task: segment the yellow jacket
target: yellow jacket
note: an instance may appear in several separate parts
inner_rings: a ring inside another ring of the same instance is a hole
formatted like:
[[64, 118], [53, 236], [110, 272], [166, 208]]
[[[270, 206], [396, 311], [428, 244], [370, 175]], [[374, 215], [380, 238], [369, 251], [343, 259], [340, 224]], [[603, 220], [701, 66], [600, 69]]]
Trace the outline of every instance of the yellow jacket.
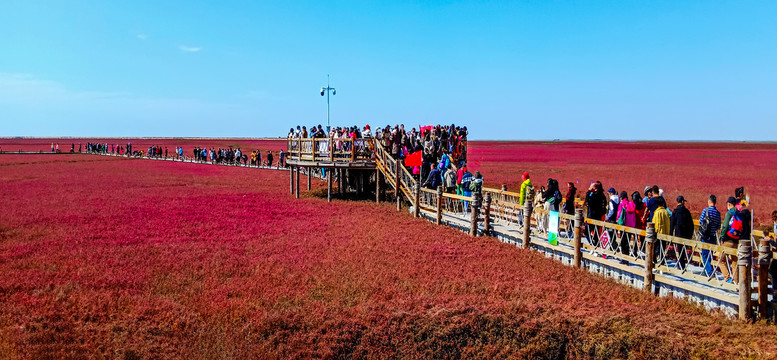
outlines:
[[658, 207], [655, 211], [652, 220], [655, 226], [656, 234], [664, 234], [668, 235], [670, 232], [670, 218], [667, 210], [663, 207]]
[[520, 205], [524, 205], [526, 197], [527, 187], [532, 187], [532, 184], [531, 179], [527, 179], [521, 184], [520, 191], [520, 197], [519, 201]]

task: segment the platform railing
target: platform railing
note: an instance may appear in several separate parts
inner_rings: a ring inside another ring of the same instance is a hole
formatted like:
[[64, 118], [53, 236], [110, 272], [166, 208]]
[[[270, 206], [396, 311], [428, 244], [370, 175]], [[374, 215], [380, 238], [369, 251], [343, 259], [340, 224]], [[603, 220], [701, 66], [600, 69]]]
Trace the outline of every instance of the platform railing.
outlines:
[[372, 139], [356, 138], [358, 139], [302, 138], [289, 138], [287, 141], [287, 156], [288, 160], [317, 162], [322, 161], [346, 161], [369, 160], [372, 158]]

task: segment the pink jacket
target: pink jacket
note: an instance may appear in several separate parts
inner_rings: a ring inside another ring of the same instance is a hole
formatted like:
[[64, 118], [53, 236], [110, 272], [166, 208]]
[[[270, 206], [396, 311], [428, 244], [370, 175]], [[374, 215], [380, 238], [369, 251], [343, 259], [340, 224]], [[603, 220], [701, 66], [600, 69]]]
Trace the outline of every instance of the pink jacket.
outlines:
[[618, 218], [618, 223], [621, 223], [622, 210], [625, 209], [625, 220], [624, 225], [628, 227], [636, 227], [636, 206], [634, 202], [628, 199], [622, 199], [619, 205], [617, 210]]

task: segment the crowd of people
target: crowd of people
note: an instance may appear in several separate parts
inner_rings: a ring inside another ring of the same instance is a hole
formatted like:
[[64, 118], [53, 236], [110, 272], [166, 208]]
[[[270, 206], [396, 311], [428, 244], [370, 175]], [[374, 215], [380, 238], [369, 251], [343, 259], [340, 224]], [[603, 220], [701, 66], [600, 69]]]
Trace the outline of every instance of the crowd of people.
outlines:
[[[146, 150], [133, 150], [133, 146], [130, 142], [125, 145], [101, 143], [87, 143], [85, 152], [96, 154], [150, 158], [155, 159], [186, 161], [227, 165], [258, 166], [286, 168], [286, 154], [282, 148], [278, 153], [278, 159], [276, 163], [274, 153], [268, 150], [265, 154], [260, 150], [255, 150], [247, 154], [239, 148], [235, 149], [231, 147], [227, 148], [203, 147], [195, 146], [192, 150], [190, 157], [186, 155], [183, 147], [176, 146], [171, 153], [167, 146], [153, 145]], [[81, 143], [77, 152], [82, 152]], [[75, 143], [71, 147], [71, 152], [74, 151]]]
[[[736, 188], [732, 195], [726, 199], [725, 209], [719, 210], [717, 196], [713, 194], [709, 195], [699, 217], [699, 225], [697, 229], [688, 206], [688, 202], [682, 194], [674, 197], [673, 208], [666, 200], [664, 191], [658, 185], [646, 186], [642, 192], [635, 191], [630, 194], [623, 190], [619, 192], [611, 186], [606, 192], [600, 181], [595, 181], [589, 187], [584, 195], [582, 205], [587, 218], [644, 230], [649, 222], [654, 224], [656, 233], [687, 239], [692, 239], [697, 230], [702, 242], [736, 249], [740, 240], [749, 240], [752, 229], [752, 214], [748, 207], [748, 198], [743, 187]], [[574, 183], [568, 181], [566, 194], [563, 198], [556, 179], [548, 179], [547, 187], [543, 186], [535, 199], [543, 208], [573, 215], [577, 206], [576, 198], [577, 190]], [[655, 250], [677, 262], [679, 268], [684, 269], [691, 259], [690, 249], [681, 249], [660, 240]], [[736, 264], [736, 256], [725, 255], [727, 261], [721, 261], [719, 268], [724, 281], [737, 281], [737, 273], [731, 274], [728, 264]], [[587, 223], [585, 235], [591, 245], [600, 246], [599, 239], [604, 229]], [[712, 275], [715, 270], [713, 265], [712, 254], [709, 250], [702, 250], [700, 254], [705, 275]], [[533, 191], [533, 186], [528, 173], [524, 173], [520, 193], [520, 205], [525, 204], [527, 191]], [[625, 254], [630, 254], [628, 240], [624, 237], [619, 244], [611, 244]], [[773, 215], [777, 232], [777, 210]], [[777, 263], [774, 270], [777, 275]]]

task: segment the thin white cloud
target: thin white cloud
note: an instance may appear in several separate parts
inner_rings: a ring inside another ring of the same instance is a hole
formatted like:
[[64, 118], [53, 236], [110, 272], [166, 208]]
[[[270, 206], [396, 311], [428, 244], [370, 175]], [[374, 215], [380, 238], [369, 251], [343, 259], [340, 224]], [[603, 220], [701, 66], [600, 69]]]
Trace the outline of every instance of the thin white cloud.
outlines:
[[198, 52], [203, 49], [201, 47], [182, 45], [180, 45], [179, 48], [181, 51], [195, 53], [193, 52]]
[[141, 40], [146, 40], [149, 36], [146, 34], [140, 33], [136, 35], [136, 39], [137, 38]]

